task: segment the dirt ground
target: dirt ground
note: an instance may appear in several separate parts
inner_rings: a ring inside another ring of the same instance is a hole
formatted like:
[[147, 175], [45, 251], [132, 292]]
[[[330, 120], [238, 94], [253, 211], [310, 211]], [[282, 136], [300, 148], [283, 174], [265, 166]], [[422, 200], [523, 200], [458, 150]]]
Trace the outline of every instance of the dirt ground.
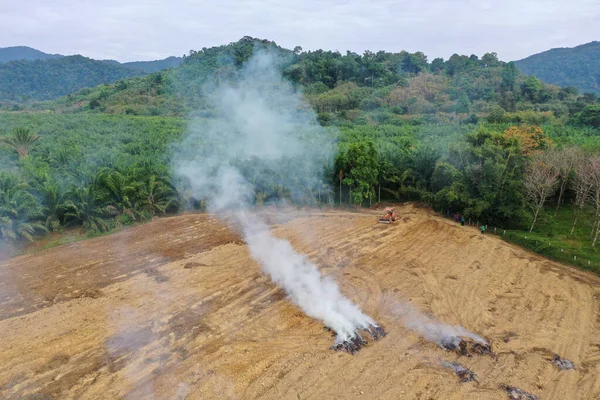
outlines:
[[[113, 234], [5, 260], [0, 266], [0, 398], [11, 399], [507, 399], [499, 385], [513, 385], [544, 399], [600, 399], [600, 278], [555, 263], [467, 227], [462, 227], [409, 204], [399, 208], [400, 221], [391, 225], [376, 223], [379, 211], [293, 211], [284, 219], [270, 211], [275, 235], [289, 239], [297, 250], [304, 252], [327, 274], [337, 279], [344, 294], [387, 329], [388, 335], [353, 355], [328, 350], [334, 339], [321, 323], [304, 315], [250, 258], [242, 238], [210, 215], [194, 214], [161, 219]], [[397, 313], [397, 302], [408, 302], [445, 323], [460, 325], [493, 341], [497, 358], [483, 356], [465, 357], [446, 351], [405, 328]], [[440, 367], [440, 360], [457, 361], [477, 373], [478, 382], [460, 383], [453, 371]], [[575, 363], [576, 370], [560, 371], [549, 361], [555, 352]]]

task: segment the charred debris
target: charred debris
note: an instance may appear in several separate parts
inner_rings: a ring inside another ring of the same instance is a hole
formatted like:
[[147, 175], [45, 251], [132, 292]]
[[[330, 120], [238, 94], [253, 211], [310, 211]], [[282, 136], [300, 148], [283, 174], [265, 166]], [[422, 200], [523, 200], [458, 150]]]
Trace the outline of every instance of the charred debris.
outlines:
[[[330, 349], [335, 351], [339, 351], [346, 352], [352, 355], [356, 354], [359, 351], [368, 343], [359, 332], [356, 332], [354, 336], [350, 339], [335, 343]], [[370, 325], [365, 329], [361, 330], [371, 337], [373, 341], [377, 341], [386, 335], [386, 333], [383, 327], [376, 325]]]
[[555, 366], [561, 370], [566, 370], [575, 369], [575, 367], [574, 363], [569, 360], [561, 358], [558, 354], [555, 354], [552, 359], [551, 361]]
[[501, 388], [502, 389], [507, 393], [509, 399], [514, 400], [538, 400], [538, 397], [529, 393], [526, 392], [521, 389], [512, 386], [506, 385], [502, 385]]
[[459, 378], [460, 383], [465, 383], [473, 381], [479, 382], [477, 380], [477, 376], [474, 372], [460, 364], [455, 362], [441, 361], [441, 365], [446, 368], [452, 369]]
[[490, 341], [487, 341], [483, 343], [470, 338], [466, 338], [455, 336], [451, 336], [441, 339], [440, 346], [446, 350], [451, 351], [463, 356], [470, 357], [474, 355], [487, 355], [496, 358], [496, 354], [492, 350], [492, 345]]

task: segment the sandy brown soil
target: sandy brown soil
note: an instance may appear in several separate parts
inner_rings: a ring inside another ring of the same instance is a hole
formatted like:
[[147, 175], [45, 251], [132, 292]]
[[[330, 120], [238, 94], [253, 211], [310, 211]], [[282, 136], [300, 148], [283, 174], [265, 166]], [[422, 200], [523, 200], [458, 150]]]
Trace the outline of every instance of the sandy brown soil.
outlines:
[[[0, 265], [0, 399], [319, 399], [507, 399], [500, 384], [516, 386], [544, 399], [600, 399], [600, 279], [549, 261], [490, 236], [481, 236], [474, 228], [462, 227], [411, 206], [400, 207], [401, 220], [394, 225], [377, 224], [378, 212], [297, 212], [285, 221], [274, 218], [274, 234], [290, 239], [296, 249], [307, 253], [325, 274], [335, 277], [345, 294], [386, 328], [389, 336], [370, 344], [355, 356], [329, 350], [333, 339], [320, 322], [303, 315], [251, 260], [246, 247], [238, 235], [210, 216], [194, 214], [162, 219], [106, 236], [10, 259]], [[403, 326], [395, 310], [398, 301], [408, 301], [445, 322], [460, 325], [493, 341], [497, 357], [460, 357], [424, 340]], [[460, 383], [452, 371], [439, 367], [440, 360], [458, 361], [478, 374], [479, 382]], [[576, 370], [559, 371], [549, 360], [554, 352], [575, 362]]]

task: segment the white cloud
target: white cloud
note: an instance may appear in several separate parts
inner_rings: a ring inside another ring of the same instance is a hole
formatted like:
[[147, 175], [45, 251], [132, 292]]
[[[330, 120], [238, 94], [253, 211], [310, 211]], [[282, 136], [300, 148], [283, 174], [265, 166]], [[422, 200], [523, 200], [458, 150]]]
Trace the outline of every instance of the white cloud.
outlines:
[[172, 55], [182, 55], [190, 50], [224, 44], [248, 35], [273, 40], [285, 47], [300, 45], [306, 49], [322, 48], [342, 51], [351, 50], [361, 53], [365, 50], [422, 51], [432, 59], [439, 56], [448, 58], [452, 53], [481, 55], [495, 50], [503, 60], [518, 59], [553, 47], [572, 46], [599, 39], [596, 25], [600, 18], [600, 3], [596, 0], [506, 0], [502, 2], [489, 0], [431, 0], [427, 1], [357, 0], [262, 0], [32, 0], [21, 2], [7, 0], [0, 3], [0, 46], [28, 45], [47, 52], [66, 54], [78, 53], [98, 59], [111, 58], [123, 61], [163, 58]]

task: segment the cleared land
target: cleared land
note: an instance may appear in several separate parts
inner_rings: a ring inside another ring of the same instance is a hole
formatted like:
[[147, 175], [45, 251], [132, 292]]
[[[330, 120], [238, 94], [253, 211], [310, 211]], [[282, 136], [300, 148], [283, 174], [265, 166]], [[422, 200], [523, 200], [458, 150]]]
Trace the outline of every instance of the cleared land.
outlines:
[[[269, 211], [275, 235], [289, 239], [297, 250], [305, 252], [324, 272], [338, 281], [344, 293], [387, 329], [389, 335], [353, 356], [328, 350], [334, 339], [319, 322], [304, 315], [250, 258], [243, 240], [223, 223], [203, 213], [161, 219], [108, 236], [75, 243], [3, 261], [0, 274], [0, 398], [17, 399], [227, 399], [339, 399], [362, 398], [401, 399], [507, 399], [500, 384], [514, 385], [543, 399], [600, 399], [600, 278], [554, 263], [490, 236], [482, 236], [473, 228], [460, 226], [410, 205], [399, 208], [400, 221], [391, 225], [376, 223], [380, 212], [292, 211], [284, 219]], [[397, 301], [408, 301], [444, 322], [460, 325], [493, 341], [497, 357], [458, 357], [404, 328], [396, 312]], [[461, 383], [451, 370], [440, 367], [441, 359], [459, 362], [477, 374], [479, 382]], [[555, 352], [575, 363], [576, 370], [560, 371], [549, 361]]]

